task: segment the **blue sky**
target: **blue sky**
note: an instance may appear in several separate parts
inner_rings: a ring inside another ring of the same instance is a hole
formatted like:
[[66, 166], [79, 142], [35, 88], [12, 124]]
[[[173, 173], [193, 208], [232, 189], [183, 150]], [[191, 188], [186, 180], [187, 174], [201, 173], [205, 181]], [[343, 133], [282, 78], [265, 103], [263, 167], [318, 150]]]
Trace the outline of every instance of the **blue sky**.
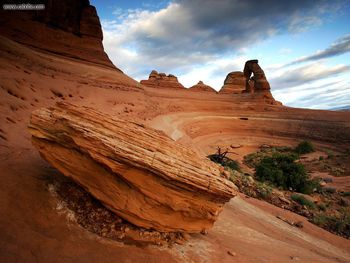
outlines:
[[128, 75], [138, 80], [147, 79], [151, 69], [176, 75], [181, 83], [189, 87], [201, 80], [216, 89], [220, 89], [227, 74], [232, 71], [242, 70], [247, 59], [258, 59], [271, 85], [273, 95], [285, 105], [297, 107], [327, 109], [350, 105], [350, 0], [305, 0], [301, 1], [253, 0], [246, 1], [226, 0], [122, 1], [104, 1], [94, 0], [90, 3], [96, 6], [101, 21], [104, 34], [104, 47], [111, 60]]

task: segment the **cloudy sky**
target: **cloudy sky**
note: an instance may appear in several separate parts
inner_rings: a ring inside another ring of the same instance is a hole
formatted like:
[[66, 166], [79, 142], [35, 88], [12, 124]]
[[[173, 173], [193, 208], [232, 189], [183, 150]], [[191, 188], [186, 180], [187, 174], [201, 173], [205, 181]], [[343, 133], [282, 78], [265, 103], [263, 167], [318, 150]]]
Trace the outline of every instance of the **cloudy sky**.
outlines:
[[327, 109], [350, 105], [350, 0], [296, 0], [292, 1], [270, 0], [154, 0], [134, 1], [92, 0], [91, 3], [96, 6], [103, 28], [105, 49], [111, 60], [128, 75], [138, 80], [147, 79], [151, 70], [155, 70], [176, 75], [181, 83], [189, 87], [201, 80], [216, 89], [220, 89], [227, 74], [232, 71], [243, 70], [245, 60], [258, 59], [271, 85], [273, 95], [287, 106]]

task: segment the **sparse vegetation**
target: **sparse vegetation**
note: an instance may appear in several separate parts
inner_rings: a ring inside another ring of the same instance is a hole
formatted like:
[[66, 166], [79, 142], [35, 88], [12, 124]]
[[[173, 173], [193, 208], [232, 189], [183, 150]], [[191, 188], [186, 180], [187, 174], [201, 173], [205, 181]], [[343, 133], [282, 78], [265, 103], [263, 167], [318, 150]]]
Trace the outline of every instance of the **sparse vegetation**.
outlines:
[[310, 180], [305, 170], [304, 166], [300, 163], [295, 162], [297, 159], [297, 155], [293, 154], [284, 154], [276, 153], [269, 157], [264, 157], [261, 161], [256, 167], [256, 178], [260, 181], [268, 181], [281, 188], [287, 190], [289, 189], [295, 191], [303, 193], [311, 193], [318, 184], [315, 180]]
[[217, 163], [225, 167], [227, 167], [233, 170], [239, 171], [240, 169], [239, 163], [237, 161], [233, 160], [226, 156], [228, 153], [232, 153], [233, 152], [229, 152], [227, 148], [225, 151], [222, 151], [220, 147], [218, 147], [217, 150], [218, 151], [214, 154], [209, 155], [208, 158], [212, 161]]
[[303, 196], [298, 194], [292, 194], [291, 197], [292, 200], [300, 204], [301, 205], [305, 206], [312, 209], [315, 209], [316, 207], [315, 203], [307, 199]]
[[334, 157], [334, 153], [332, 151], [328, 150], [326, 150], [327, 155], [327, 159], [332, 159]]
[[327, 206], [323, 203], [321, 203], [317, 205], [320, 210], [325, 211], [327, 208]]
[[303, 154], [310, 153], [314, 151], [314, 147], [310, 141], [304, 141], [300, 142], [294, 150], [295, 152], [299, 154]]
[[260, 182], [256, 182], [256, 188], [258, 197], [259, 197], [265, 200], [270, 198], [271, 195], [273, 191], [273, 188], [267, 184], [265, 183]]
[[347, 209], [343, 208], [338, 211], [338, 215], [337, 216], [333, 215], [319, 214], [314, 216], [311, 221], [315, 224], [328, 230], [334, 233], [338, 234], [347, 238], [350, 238], [350, 211]]
[[321, 191], [320, 192], [324, 194], [334, 194], [336, 191], [337, 190], [333, 187], [323, 187]]
[[276, 153], [292, 153], [293, 151], [293, 149], [289, 147], [283, 146], [278, 146], [274, 147], [262, 147], [261, 150], [255, 153], [247, 154], [249, 155], [244, 156], [244, 160], [245, 164], [252, 168], [255, 168], [261, 161], [264, 157], [271, 156]]
[[[313, 157], [306, 159], [300, 158], [300, 154], [307, 152], [314, 146], [310, 147], [309, 143], [302, 142], [296, 148], [262, 145], [259, 151], [245, 156], [244, 163], [248, 166], [255, 169], [256, 171], [253, 183], [248, 180], [252, 176], [236, 176], [235, 183], [243, 193], [252, 197], [263, 199], [284, 209], [288, 209], [308, 218], [313, 223], [331, 232], [345, 237], [350, 238], [349, 224], [350, 212], [348, 199], [350, 192], [342, 192], [328, 184], [333, 182], [331, 177], [311, 179], [307, 172], [326, 172], [334, 176], [346, 176], [349, 171], [349, 155], [343, 154], [335, 154], [328, 150], [322, 149], [327, 153], [327, 157], [323, 155], [313, 159]], [[303, 195], [299, 193], [308, 194], [311, 196]], [[323, 181], [322, 187], [319, 183]], [[317, 203], [313, 202], [317, 199]], [[279, 190], [275, 189], [277, 186]]]

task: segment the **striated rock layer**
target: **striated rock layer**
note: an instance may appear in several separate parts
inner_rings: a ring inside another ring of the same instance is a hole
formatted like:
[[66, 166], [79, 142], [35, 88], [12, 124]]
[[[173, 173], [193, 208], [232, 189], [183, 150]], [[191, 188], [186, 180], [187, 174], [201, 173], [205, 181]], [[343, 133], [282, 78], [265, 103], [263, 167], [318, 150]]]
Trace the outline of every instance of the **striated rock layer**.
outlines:
[[51, 108], [45, 108], [37, 110], [32, 113], [29, 129], [32, 135], [32, 142], [45, 159], [64, 174], [77, 182], [107, 207], [121, 217], [138, 226], [155, 229], [161, 231], [177, 231], [198, 232], [211, 227], [221, 211], [225, 202], [229, 201], [235, 194], [235, 185], [221, 175], [217, 165], [204, 158], [199, 157], [195, 152], [178, 144], [161, 132], [130, 121], [120, 120], [115, 120], [90, 108], [61, 103]]
[[185, 87], [180, 83], [178, 81], [177, 77], [171, 74], [166, 75], [165, 73], [158, 73], [157, 71], [153, 70], [150, 74], [148, 80], [142, 80], [139, 82], [143, 85], [154, 88], [168, 88], [185, 89]]

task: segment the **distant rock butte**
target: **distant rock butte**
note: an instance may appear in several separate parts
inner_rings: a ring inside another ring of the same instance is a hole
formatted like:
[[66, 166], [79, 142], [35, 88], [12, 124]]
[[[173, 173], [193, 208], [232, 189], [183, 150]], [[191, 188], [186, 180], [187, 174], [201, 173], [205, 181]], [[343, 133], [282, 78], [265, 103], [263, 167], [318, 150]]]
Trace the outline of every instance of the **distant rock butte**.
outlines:
[[264, 72], [258, 64], [258, 60], [250, 60], [245, 63], [244, 72], [238, 71], [230, 72], [227, 76], [224, 82], [223, 86], [219, 92], [221, 94], [248, 94], [258, 103], [264, 103], [272, 105], [282, 105], [282, 103], [275, 100], [272, 95], [270, 91], [270, 87], [269, 83], [266, 78]]
[[243, 73], [244, 72], [237, 71], [233, 71], [235, 72], [230, 72], [227, 76], [224, 82], [224, 84], [219, 93], [228, 94], [239, 94], [243, 92], [246, 88], [245, 86], [246, 82], [246, 79]]
[[216, 90], [209, 86], [203, 83], [203, 81], [199, 81], [197, 84], [189, 88], [190, 91], [200, 91], [211, 92], [215, 92], [216, 94]]
[[178, 81], [177, 77], [171, 74], [166, 75], [165, 73], [158, 73], [157, 71], [153, 70], [150, 74], [148, 80], [142, 80], [139, 82], [143, 85], [154, 88], [170, 88], [181, 89], [185, 89], [185, 87], [180, 83]]
[[[250, 92], [252, 88], [252, 86], [254, 91], [263, 91], [270, 90], [270, 86], [268, 81], [267, 80], [264, 72], [260, 66], [258, 64], [258, 60], [250, 60], [245, 63], [244, 70], [244, 74], [246, 82], [245, 84], [246, 88], [246, 92]], [[252, 73], [254, 75], [251, 77]]]
[[135, 225], [162, 231], [175, 231], [198, 232], [211, 227], [217, 218], [225, 203], [235, 196], [235, 185], [221, 175], [217, 165], [172, 140], [162, 132], [149, 128], [137, 123], [119, 119], [114, 119], [87, 107], [79, 107], [69, 104], [60, 103], [53, 107], [36, 110], [32, 114], [29, 129], [32, 135], [32, 142], [39, 151], [42, 157], [65, 175], [72, 178], [112, 211]]
[[62, 0], [58, 1], [48, 0], [44, 0], [39, 2], [46, 5], [44, 10], [26, 11], [0, 10], [0, 34], [10, 39], [20, 43], [46, 51], [72, 58], [83, 60], [115, 68], [104, 51], [102, 43], [103, 36], [100, 22], [95, 7], [91, 6], [88, 0]]

